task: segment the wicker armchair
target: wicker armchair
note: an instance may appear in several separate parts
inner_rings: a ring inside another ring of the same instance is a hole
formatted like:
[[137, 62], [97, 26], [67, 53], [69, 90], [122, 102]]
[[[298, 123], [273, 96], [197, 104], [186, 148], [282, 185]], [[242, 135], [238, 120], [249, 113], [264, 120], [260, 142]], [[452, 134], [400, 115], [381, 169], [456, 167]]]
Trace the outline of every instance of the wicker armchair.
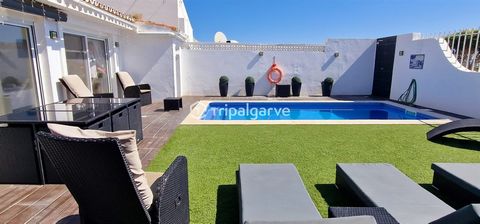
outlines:
[[151, 88], [149, 84], [136, 84], [128, 72], [121, 71], [116, 73], [119, 82], [124, 92], [124, 97], [127, 98], [140, 98], [142, 103], [142, 107], [144, 105], [148, 105], [152, 103], [151, 90]]
[[187, 162], [186, 158], [182, 156], [177, 157], [163, 175], [155, 181], [151, 187], [154, 194], [154, 201], [148, 211], [139, 195], [138, 190], [132, 178], [132, 174], [126, 163], [124, 154], [120, 148], [118, 140], [114, 138], [92, 139], [68, 138], [39, 131], [38, 138], [42, 149], [50, 160], [78, 204], [81, 223], [169, 223], [182, 224], [189, 223], [189, 204]]

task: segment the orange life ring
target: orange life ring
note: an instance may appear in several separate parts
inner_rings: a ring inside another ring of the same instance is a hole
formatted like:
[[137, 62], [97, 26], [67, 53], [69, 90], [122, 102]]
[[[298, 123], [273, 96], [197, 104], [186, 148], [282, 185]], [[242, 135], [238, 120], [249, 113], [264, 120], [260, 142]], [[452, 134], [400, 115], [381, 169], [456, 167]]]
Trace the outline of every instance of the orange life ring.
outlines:
[[[282, 79], [283, 77], [283, 73], [281, 69], [274, 63], [270, 68], [268, 72], [268, 74], [267, 78], [270, 83], [275, 84], [279, 83]], [[275, 79], [274, 80], [273, 75], [275, 72], [278, 73], [278, 77]]]

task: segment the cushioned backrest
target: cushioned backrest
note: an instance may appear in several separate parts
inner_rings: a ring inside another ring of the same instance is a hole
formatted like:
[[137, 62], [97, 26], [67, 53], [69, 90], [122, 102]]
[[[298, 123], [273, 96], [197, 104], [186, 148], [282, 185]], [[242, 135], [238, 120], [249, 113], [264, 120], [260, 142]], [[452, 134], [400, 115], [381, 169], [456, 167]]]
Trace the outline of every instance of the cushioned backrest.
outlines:
[[56, 124], [47, 124], [48, 127], [51, 133], [66, 137], [88, 139], [111, 138], [117, 138], [121, 144], [120, 148], [125, 156], [126, 161], [130, 169], [138, 190], [147, 209], [149, 208], [153, 200], [153, 195], [148, 183], [144, 172], [142, 168], [141, 160], [138, 151], [136, 141], [136, 130], [124, 130], [113, 132], [109, 132], [98, 130], [84, 130], [78, 127]]
[[130, 86], [134, 86], [136, 85], [134, 81], [128, 72], [117, 72], [117, 75], [124, 89]]
[[93, 93], [90, 90], [84, 83], [78, 75], [69, 75], [61, 78], [66, 86], [72, 93], [75, 97], [93, 97]]
[[38, 138], [43, 150], [57, 171], [59, 175], [79, 205], [80, 214], [86, 223], [150, 223], [150, 217], [146, 210], [135, 186], [131, 173], [127, 167], [124, 154], [120, 149], [118, 140], [113, 138], [99, 139], [84, 139], [63, 137], [43, 132], [38, 132]]

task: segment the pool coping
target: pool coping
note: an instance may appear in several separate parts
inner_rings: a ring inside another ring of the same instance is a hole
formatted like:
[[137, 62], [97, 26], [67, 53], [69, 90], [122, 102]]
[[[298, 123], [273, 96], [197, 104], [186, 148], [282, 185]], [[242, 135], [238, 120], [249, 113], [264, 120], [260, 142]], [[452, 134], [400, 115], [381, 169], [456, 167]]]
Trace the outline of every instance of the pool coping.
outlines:
[[[320, 100], [240, 100], [202, 100], [193, 104], [190, 108], [190, 112], [181, 124], [184, 125], [293, 125], [318, 124], [327, 125], [350, 124], [419, 124], [436, 125], [443, 124], [459, 119], [454, 117], [441, 114], [435, 112], [431, 109], [425, 108], [416, 108], [386, 100]], [[416, 120], [371, 120], [373, 119], [365, 120], [201, 120], [201, 117], [211, 102], [253, 102], [260, 103], [264, 102], [269, 103], [274, 102], [291, 103], [298, 103], [303, 102], [308, 103], [317, 102], [341, 102], [345, 103], [358, 102], [372, 102], [370, 103], [379, 102], [389, 104], [401, 108], [439, 118], [440, 119]]]

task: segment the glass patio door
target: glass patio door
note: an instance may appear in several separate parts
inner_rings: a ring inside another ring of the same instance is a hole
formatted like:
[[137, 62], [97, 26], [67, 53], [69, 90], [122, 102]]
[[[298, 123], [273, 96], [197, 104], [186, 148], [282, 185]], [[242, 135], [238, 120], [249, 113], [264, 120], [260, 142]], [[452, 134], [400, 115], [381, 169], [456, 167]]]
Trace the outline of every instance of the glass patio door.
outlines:
[[72, 75], [75, 74], [79, 76], [90, 90], [94, 93], [103, 93], [110, 92], [110, 89], [108, 75], [108, 61], [106, 52], [106, 44], [104, 40], [93, 39], [83, 36], [65, 33], [64, 36], [66, 56], [68, 74]]
[[0, 24], [0, 115], [6, 114], [18, 110], [38, 106], [40, 100], [37, 88], [33, 52], [31, 44], [30, 30], [26, 27], [4, 24]]

